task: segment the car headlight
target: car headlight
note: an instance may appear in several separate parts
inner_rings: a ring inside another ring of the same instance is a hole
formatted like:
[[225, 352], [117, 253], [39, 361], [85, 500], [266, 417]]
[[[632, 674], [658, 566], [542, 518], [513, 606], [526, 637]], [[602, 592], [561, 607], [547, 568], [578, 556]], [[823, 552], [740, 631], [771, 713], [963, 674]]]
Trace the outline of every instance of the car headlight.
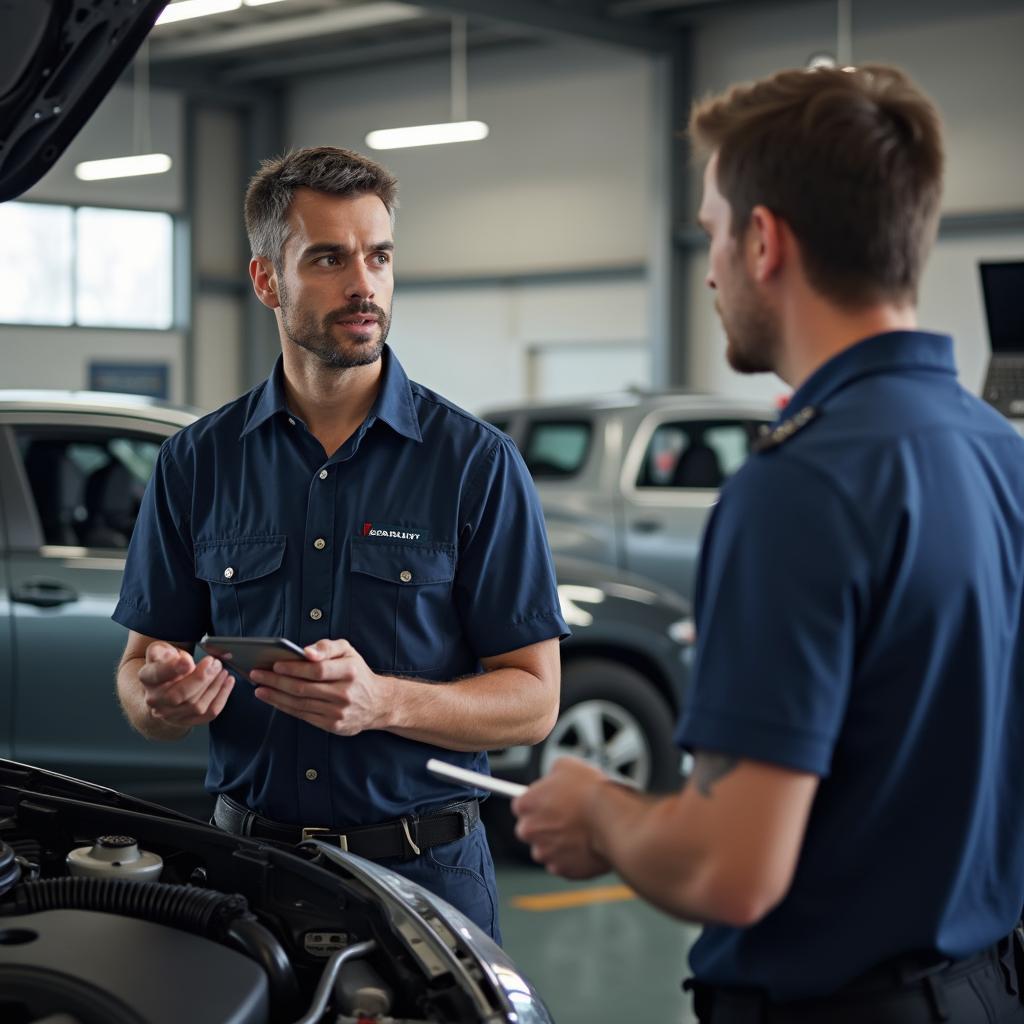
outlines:
[[675, 621], [668, 626], [667, 631], [669, 636], [673, 641], [681, 646], [690, 646], [694, 644], [696, 639], [696, 635], [695, 624], [693, 618], [687, 617]]

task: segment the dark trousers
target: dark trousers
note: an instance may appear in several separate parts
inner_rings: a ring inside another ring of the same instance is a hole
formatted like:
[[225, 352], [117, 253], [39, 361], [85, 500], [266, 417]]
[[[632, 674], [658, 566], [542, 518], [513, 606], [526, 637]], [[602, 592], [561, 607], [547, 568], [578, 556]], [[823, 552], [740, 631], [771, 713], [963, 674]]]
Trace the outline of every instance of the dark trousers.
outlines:
[[420, 856], [409, 859], [386, 858], [377, 862], [445, 900], [467, 917], [500, 945], [501, 935], [499, 924], [497, 890], [493, 862], [483, 826], [479, 824], [467, 836], [453, 842], [425, 849]]
[[919, 966], [903, 960], [877, 968], [830, 997], [775, 1004], [754, 990], [724, 989], [689, 981], [686, 986], [694, 990], [694, 1007], [701, 1024], [942, 1024], [1024, 1024], [1024, 1002], [1021, 994], [1022, 954], [1018, 938], [1007, 938], [991, 949], [956, 963]]

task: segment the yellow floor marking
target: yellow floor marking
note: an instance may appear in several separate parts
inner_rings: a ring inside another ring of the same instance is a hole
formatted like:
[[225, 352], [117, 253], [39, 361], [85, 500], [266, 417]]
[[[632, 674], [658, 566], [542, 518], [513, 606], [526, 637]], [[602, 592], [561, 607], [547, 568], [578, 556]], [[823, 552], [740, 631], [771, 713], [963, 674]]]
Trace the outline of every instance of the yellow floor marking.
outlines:
[[510, 901], [513, 907], [533, 911], [549, 911], [600, 903], [630, 900], [637, 898], [635, 892], [626, 885], [610, 885], [590, 888], [515, 897]]

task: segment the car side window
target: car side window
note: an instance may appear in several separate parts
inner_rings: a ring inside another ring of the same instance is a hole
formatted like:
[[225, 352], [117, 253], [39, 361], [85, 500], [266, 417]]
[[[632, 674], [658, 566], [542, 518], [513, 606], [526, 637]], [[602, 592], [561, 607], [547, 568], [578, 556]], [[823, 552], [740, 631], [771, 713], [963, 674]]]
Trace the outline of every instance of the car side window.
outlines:
[[582, 469], [589, 451], [592, 428], [591, 422], [584, 420], [553, 420], [532, 422], [523, 446], [523, 454], [527, 467], [534, 478], [565, 478], [573, 476]]
[[127, 549], [143, 494], [159, 453], [159, 440], [110, 431], [43, 428], [21, 428], [16, 431], [17, 442], [46, 544], [100, 548]]
[[757, 424], [751, 421], [686, 420], [660, 424], [653, 433], [639, 471], [636, 485], [641, 488], [716, 489], [743, 464], [757, 435]]

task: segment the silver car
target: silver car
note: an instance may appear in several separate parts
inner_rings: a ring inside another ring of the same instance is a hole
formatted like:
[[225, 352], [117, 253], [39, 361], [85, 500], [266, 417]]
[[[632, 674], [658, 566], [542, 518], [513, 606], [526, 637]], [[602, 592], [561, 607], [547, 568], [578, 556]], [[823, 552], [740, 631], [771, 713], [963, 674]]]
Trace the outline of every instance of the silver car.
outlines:
[[775, 411], [766, 404], [690, 393], [632, 393], [551, 405], [528, 404], [487, 410], [482, 417], [509, 434], [518, 445], [533, 476], [544, 508], [550, 542], [555, 553], [601, 562], [654, 579], [692, 599], [698, 552], [705, 521], [722, 483], [742, 465], [763, 425], [774, 421]]

